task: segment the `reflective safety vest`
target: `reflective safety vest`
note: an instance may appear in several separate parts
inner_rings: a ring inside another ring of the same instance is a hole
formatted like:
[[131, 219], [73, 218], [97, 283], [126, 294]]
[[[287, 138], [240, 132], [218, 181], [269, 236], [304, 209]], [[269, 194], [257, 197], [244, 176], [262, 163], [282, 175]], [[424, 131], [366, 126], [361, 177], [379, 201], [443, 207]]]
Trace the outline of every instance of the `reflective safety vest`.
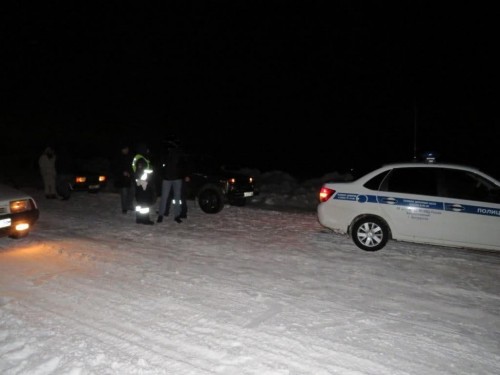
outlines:
[[153, 171], [150, 166], [150, 162], [147, 158], [140, 154], [137, 154], [134, 158], [132, 164], [132, 168], [134, 172], [134, 174], [136, 174], [137, 166], [138, 162], [142, 159], [146, 162], [146, 166], [145, 167], [142, 171], [142, 175], [141, 176], [137, 176], [137, 174], [135, 179], [137, 184], [143, 186], [143, 189], [146, 189], [147, 183], [148, 185], [149, 176], [152, 175]]
[[137, 168], [137, 164], [138, 160], [143, 159], [146, 161], [146, 169], [149, 170], [150, 168], [150, 162], [146, 157], [141, 154], [137, 154], [133, 159], [132, 164], [132, 168], [134, 173], [135, 173]]

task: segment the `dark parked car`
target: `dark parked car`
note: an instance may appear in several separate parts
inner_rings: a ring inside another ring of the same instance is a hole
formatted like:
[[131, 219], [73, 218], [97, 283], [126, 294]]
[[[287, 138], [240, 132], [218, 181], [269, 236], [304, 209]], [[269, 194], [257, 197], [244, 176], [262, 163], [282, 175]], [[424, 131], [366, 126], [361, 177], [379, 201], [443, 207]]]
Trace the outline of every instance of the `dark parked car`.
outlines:
[[[189, 177], [189, 182], [185, 182], [186, 196], [187, 199], [196, 200], [202, 211], [209, 214], [214, 214], [219, 212], [223, 209], [225, 204], [240, 206], [244, 206], [248, 198], [258, 194], [253, 176], [239, 171], [235, 168], [228, 167], [223, 165], [213, 157], [206, 155], [187, 154], [186, 159], [188, 163]], [[161, 182], [160, 180], [156, 190], [161, 193]]]
[[197, 171], [190, 174], [190, 181], [186, 183], [187, 197], [192, 199], [196, 199], [201, 209], [207, 213], [217, 213], [221, 211], [226, 203], [237, 206], [245, 206], [247, 198], [251, 197], [256, 194], [253, 177], [249, 175], [232, 171], [226, 170], [222, 169], [207, 172]]
[[57, 187], [58, 194], [64, 199], [68, 199], [73, 191], [84, 191], [92, 193], [96, 193], [103, 189], [107, 184], [109, 173], [109, 161], [103, 158], [93, 157], [89, 158], [80, 158], [67, 161], [64, 166], [59, 169]]

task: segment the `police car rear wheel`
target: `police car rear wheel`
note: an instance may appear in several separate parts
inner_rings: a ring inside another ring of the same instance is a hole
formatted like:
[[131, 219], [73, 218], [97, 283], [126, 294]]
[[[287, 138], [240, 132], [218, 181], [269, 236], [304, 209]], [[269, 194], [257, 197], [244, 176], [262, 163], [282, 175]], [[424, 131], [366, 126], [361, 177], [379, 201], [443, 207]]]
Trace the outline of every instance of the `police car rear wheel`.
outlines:
[[354, 243], [363, 250], [368, 251], [376, 251], [382, 249], [386, 244], [389, 238], [389, 230], [386, 224], [382, 220], [375, 217], [366, 217], [357, 221], [352, 228], [352, 238]]

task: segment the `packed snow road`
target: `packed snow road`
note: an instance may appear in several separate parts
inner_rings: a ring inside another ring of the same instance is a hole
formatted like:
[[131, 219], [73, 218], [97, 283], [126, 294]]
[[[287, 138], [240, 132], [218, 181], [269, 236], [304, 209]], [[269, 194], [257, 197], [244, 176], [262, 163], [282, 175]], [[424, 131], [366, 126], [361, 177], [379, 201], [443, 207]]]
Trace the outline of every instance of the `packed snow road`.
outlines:
[[76, 194], [68, 201], [45, 200], [39, 191], [31, 191], [41, 206], [40, 221], [28, 238], [22, 240], [0, 239], [0, 374], [27, 374], [382, 374], [500, 374], [500, 253], [406, 244], [391, 242], [380, 252], [370, 253], [359, 250], [349, 238], [335, 235], [319, 226], [314, 212], [292, 212], [254, 207], [226, 207], [217, 215], [204, 214], [191, 201], [187, 220], [180, 224], [167, 217], [163, 223], [147, 226], [135, 224], [133, 215], [120, 213], [118, 196], [112, 193]]

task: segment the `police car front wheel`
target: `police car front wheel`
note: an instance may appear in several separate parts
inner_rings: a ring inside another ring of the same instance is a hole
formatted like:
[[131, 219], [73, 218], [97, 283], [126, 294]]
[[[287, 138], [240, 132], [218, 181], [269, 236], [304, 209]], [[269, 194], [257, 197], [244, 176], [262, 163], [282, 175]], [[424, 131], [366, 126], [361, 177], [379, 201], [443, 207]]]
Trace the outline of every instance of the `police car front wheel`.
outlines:
[[354, 243], [363, 250], [368, 251], [376, 251], [382, 249], [386, 244], [389, 238], [389, 229], [385, 222], [379, 218], [367, 216], [356, 221], [352, 227], [351, 233]]

